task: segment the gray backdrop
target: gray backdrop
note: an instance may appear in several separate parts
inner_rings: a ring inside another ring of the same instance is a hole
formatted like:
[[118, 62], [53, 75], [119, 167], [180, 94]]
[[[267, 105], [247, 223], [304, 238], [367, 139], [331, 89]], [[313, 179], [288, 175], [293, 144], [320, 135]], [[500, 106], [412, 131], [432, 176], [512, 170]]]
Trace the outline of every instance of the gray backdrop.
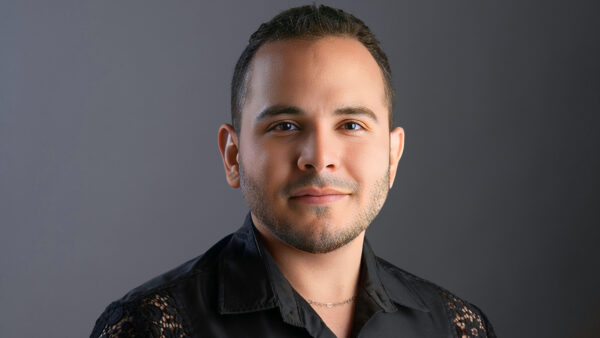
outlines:
[[[148, 279], [204, 252], [214, 242], [239, 227], [247, 210], [239, 191], [227, 187], [217, 146], [217, 127], [229, 117], [229, 84], [234, 64], [252, 31], [281, 10], [301, 2], [272, 0], [229, 2], [219, 1], [0, 1], [0, 337], [80, 337], [88, 335], [97, 317], [108, 303]], [[391, 61], [397, 93], [397, 119], [408, 135], [395, 186], [383, 210], [368, 233], [377, 254], [403, 268], [442, 285], [486, 310], [501, 337], [570, 337], [597, 336], [600, 325], [599, 170], [599, 7], [596, 1], [417, 1], [327, 1], [363, 18], [380, 38]]]

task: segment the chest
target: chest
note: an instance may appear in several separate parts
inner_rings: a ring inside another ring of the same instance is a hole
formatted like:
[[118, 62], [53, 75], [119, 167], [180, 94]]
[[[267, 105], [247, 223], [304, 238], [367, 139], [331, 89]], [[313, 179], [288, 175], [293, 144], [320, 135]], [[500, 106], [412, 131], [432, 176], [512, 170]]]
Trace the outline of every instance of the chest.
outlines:
[[323, 306], [313, 306], [313, 309], [318, 315], [327, 327], [339, 338], [346, 338], [350, 336], [352, 330], [355, 307], [354, 303], [331, 307]]
[[314, 312], [301, 313], [300, 322], [285, 322], [278, 308], [269, 310], [242, 314], [220, 315], [215, 316], [208, 314], [191, 319], [190, 337], [280, 337], [301, 338], [316, 337], [323, 338], [346, 337], [371, 337], [384, 338], [388, 337], [427, 338], [455, 337], [453, 333], [448, 330], [448, 322], [437, 322], [431, 317], [425, 315], [399, 312], [390, 313], [380, 312], [373, 314], [359, 327], [353, 327], [353, 318], [349, 321], [337, 316], [325, 315], [323, 319]]

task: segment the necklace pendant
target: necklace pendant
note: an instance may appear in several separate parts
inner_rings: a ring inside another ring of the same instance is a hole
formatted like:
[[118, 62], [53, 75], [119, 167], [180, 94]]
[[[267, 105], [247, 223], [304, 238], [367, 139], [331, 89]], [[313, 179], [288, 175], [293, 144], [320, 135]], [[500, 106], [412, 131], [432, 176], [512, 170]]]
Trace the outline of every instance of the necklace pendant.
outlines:
[[332, 308], [333, 307], [333, 303], [329, 302], [330, 303], [326, 303], [326, 305], [328, 308]]

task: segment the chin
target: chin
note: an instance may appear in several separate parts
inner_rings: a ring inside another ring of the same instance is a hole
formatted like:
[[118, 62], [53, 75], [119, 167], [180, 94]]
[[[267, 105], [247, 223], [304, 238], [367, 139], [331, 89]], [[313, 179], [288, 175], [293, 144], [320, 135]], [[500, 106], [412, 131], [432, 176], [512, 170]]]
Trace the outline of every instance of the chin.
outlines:
[[315, 220], [317, 221], [287, 223], [286, 225], [279, 224], [278, 229], [271, 229], [279, 239], [291, 246], [299, 250], [311, 253], [325, 253], [333, 251], [346, 245], [358, 237], [364, 230], [363, 224], [354, 224], [348, 220], [336, 222], [332, 220]]

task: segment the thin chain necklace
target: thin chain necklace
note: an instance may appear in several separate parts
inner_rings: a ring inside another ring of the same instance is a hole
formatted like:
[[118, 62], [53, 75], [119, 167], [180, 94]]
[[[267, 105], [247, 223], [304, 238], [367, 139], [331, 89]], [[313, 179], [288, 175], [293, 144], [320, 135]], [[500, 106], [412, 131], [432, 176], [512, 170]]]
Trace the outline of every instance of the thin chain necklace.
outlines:
[[306, 299], [309, 304], [321, 307], [333, 308], [331, 307], [343, 305], [353, 302], [355, 300], [356, 296], [352, 297], [347, 299], [339, 302], [332, 302], [324, 303], [315, 301], [308, 299]]

